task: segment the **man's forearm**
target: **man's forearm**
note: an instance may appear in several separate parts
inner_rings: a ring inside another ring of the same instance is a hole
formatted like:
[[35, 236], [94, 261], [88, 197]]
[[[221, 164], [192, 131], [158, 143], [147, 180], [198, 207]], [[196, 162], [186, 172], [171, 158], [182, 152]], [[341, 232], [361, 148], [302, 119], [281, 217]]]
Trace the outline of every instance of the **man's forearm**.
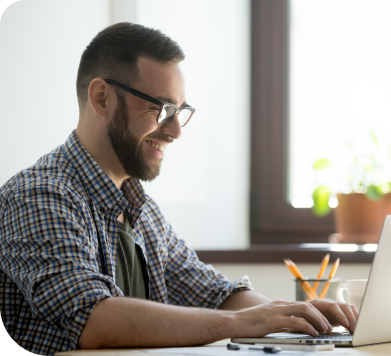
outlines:
[[79, 339], [79, 347], [84, 348], [102, 348], [183, 346], [207, 344], [222, 339], [227, 338], [232, 334], [233, 316], [230, 312], [200, 308], [178, 307], [135, 298], [113, 298], [105, 299], [98, 303], [91, 313], [87, 323]]
[[[113, 298], [102, 299], [93, 310], [79, 340], [80, 347], [88, 348], [132, 347], [197, 345], [204, 344], [231, 337], [233, 329], [232, 325], [234, 317], [231, 313], [216, 310], [173, 306], [135, 298]], [[238, 310], [262, 304], [267, 302], [271, 299], [253, 291], [241, 291], [232, 295], [221, 305], [220, 309], [228, 311]]]
[[237, 292], [229, 297], [227, 299], [220, 307], [220, 309], [225, 310], [238, 310], [251, 307], [265, 303], [271, 301], [271, 299], [259, 293], [250, 290], [241, 291]]
[[231, 337], [260, 337], [284, 328], [292, 328], [314, 336], [320, 332], [324, 333], [332, 331], [332, 326], [325, 315], [331, 315], [330, 319], [334, 325], [343, 325], [353, 332], [358, 314], [358, 309], [343, 303], [337, 303], [330, 300], [316, 299], [308, 303], [298, 302], [287, 302], [282, 300], [268, 301], [268, 298], [251, 291], [242, 291], [231, 296], [223, 303], [222, 308], [232, 310], [215, 310], [203, 308], [196, 308], [172, 306], [141, 299], [112, 297], [100, 301], [95, 307], [91, 313], [79, 340], [79, 346], [83, 348], [108, 348], [186, 346], [200, 345]]

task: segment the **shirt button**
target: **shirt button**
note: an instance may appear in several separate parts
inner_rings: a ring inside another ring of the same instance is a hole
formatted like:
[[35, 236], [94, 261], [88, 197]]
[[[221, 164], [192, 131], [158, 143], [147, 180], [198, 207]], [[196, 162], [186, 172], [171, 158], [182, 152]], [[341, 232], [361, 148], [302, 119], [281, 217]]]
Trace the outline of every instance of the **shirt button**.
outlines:
[[105, 208], [103, 207], [102, 207], [98, 210], [102, 213], [106, 212], [105, 211]]

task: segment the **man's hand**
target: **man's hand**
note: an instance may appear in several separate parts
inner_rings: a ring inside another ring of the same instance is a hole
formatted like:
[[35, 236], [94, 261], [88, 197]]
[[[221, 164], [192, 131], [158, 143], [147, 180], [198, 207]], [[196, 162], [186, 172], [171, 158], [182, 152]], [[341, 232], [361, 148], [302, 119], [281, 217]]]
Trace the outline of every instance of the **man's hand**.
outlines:
[[[254, 291], [242, 291], [234, 294], [227, 299], [220, 309], [241, 311], [239, 318], [243, 317], [246, 323], [250, 325], [258, 325], [259, 329], [255, 331], [259, 337], [283, 329], [292, 329], [296, 331], [301, 331], [315, 336], [318, 332], [322, 333], [331, 331], [333, 326], [337, 326], [341, 325], [347, 328], [353, 334], [359, 312], [357, 308], [353, 305], [337, 302], [330, 299], [314, 299], [308, 302], [295, 302], [291, 303], [281, 300], [272, 301], [268, 298]], [[257, 321], [252, 319], [257, 317]], [[249, 312], [251, 316], [246, 315]], [[246, 327], [241, 330], [247, 330]]]
[[327, 319], [332, 326], [337, 326], [341, 325], [347, 328], [352, 335], [355, 329], [356, 323], [359, 313], [358, 309], [355, 305], [338, 302], [334, 301], [330, 299], [314, 299], [308, 302], [308, 303], [312, 305], [322, 313]]
[[313, 336], [317, 336], [319, 332], [324, 333], [331, 331], [332, 327], [324, 315], [310, 303], [300, 302], [288, 302], [281, 300], [276, 300], [257, 306], [240, 310], [235, 312], [240, 321], [241, 326], [238, 337], [262, 337], [266, 335], [286, 328], [300, 331]]

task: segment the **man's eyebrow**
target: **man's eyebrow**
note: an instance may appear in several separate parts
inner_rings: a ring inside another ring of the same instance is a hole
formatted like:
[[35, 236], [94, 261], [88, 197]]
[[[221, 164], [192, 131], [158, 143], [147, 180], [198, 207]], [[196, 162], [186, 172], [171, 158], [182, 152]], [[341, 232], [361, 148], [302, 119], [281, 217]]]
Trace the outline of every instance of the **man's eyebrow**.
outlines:
[[[157, 97], [155, 98], [161, 101], [171, 103], [176, 105], [174, 100], [170, 98], [164, 97], [163, 97], [159, 96], [161, 97]], [[184, 106], [188, 105], [186, 101], [185, 101], [178, 107], [184, 107]]]

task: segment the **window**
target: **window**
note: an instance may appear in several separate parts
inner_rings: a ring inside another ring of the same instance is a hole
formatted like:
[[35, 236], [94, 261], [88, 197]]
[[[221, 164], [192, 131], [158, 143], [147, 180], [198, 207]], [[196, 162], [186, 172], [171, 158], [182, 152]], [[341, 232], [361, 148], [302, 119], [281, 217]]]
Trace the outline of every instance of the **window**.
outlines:
[[312, 166], [316, 159], [335, 156], [345, 143], [355, 138], [368, 136], [371, 129], [384, 140], [391, 127], [391, 111], [388, 102], [391, 92], [391, 71], [389, 67], [391, 56], [388, 43], [391, 26], [388, 19], [391, 12], [391, 4], [385, 0], [369, 1], [312, 1], [262, 0], [252, 2], [252, 144], [251, 213], [252, 243], [282, 243], [327, 242], [328, 235], [334, 231], [332, 215], [321, 218], [315, 217], [309, 209], [314, 185]]
[[[353, 151], [350, 145], [355, 147], [355, 153], [363, 155], [373, 152], [373, 142], [370, 131], [374, 132], [385, 158], [377, 155], [377, 161], [383, 164], [386, 172], [389, 161], [389, 134], [391, 127], [391, 109], [388, 101], [391, 96], [391, 70], [389, 64], [391, 60], [391, 52], [389, 44], [391, 29], [390, 17], [391, 13], [391, 2], [387, 0], [367, 1], [347, 0], [343, 1], [317, 0], [290, 1], [289, 16], [290, 48], [289, 53], [289, 92], [289, 166], [288, 199], [296, 207], [312, 207], [311, 195], [317, 183], [314, 176], [313, 164], [317, 159], [326, 157], [342, 165], [348, 165]], [[339, 189], [350, 190], [348, 185]]]

